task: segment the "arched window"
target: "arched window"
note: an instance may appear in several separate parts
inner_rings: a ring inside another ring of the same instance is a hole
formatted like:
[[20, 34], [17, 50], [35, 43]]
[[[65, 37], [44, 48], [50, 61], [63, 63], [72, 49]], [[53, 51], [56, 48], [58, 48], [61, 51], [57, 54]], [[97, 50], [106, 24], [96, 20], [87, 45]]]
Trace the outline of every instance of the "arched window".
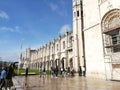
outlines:
[[105, 15], [102, 20], [102, 26], [103, 34], [104, 44], [106, 52], [106, 53], [113, 52], [113, 53], [116, 52], [120, 52], [120, 10], [118, 9], [114, 9], [110, 11], [106, 14]]

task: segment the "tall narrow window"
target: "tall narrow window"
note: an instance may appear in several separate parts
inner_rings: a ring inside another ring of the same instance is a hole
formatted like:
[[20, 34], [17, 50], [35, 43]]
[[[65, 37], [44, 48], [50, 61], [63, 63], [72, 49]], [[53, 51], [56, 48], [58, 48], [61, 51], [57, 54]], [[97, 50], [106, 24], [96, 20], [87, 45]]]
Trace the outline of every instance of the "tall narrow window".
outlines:
[[72, 47], [72, 35], [69, 39], [69, 46]]
[[76, 17], [76, 13], [75, 11], [73, 16]]
[[63, 41], [63, 49], [65, 49], [65, 41]]
[[52, 48], [52, 54], [53, 52], [53, 46]]
[[77, 17], [79, 17], [79, 11], [77, 11]]
[[57, 45], [57, 52], [58, 50], [58, 43]]
[[117, 44], [117, 36], [115, 35], [112, 36], [112, 41], [113, 45]]
[[115, 33], [116, 34], [112, 35], [112, 40], [113, 48], [113, 52], [120, 52], [120, 36], [119, 32], [120, 30], [116, 31], [114, 31]]

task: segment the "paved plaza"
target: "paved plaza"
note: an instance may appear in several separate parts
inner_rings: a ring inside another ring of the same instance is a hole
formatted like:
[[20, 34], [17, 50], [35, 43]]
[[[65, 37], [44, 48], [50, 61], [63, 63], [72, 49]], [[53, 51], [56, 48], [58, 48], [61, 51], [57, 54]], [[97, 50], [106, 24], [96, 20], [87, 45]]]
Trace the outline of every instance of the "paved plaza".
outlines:
[[58, 78], [47, 76], [45, 78], [41, 77], [41, 78], [37, 75], [30, 75], [32, 76], [28, 76], [26, 79], [25, 76], [15, 76], [13, 79], [16, 89], [17, 90], [120, 90], [120, 82], [116, 81], [112, 81], [108, 80], [108, 81], [101, 79], [97, 79], [84, 77], [80, 77], [76, 75], [75, 77], [58, 77]]

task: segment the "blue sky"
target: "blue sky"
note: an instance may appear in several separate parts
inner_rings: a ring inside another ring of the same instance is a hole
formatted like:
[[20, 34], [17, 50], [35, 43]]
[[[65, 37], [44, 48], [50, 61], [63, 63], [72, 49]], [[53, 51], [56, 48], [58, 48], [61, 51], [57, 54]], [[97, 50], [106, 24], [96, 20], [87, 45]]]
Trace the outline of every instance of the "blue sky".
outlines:
[[19, 54], [21, 52], [20, 47], [22, 43], [22, 51], [24, 52], [27, 47], [36, 48], [38, 48], [43, 45], [51, 41], [59, 36], [59, 33], [63, 34], [66, 30], [72, 30], [72, 0], [0, 0], [0, 57], [2, 57], [2, 60], [10, 61], [14, 61], [18, 60]]

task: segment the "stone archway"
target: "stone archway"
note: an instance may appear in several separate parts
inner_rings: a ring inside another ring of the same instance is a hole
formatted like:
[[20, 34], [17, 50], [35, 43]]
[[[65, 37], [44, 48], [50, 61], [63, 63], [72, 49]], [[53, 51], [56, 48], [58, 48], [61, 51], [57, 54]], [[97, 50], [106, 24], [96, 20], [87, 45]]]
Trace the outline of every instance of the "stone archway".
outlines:
[[57, 58], [55, 61], [55, 68], [57, 65]]
[[44, 68], [44, 62], [42, 62], [42, 68]]
[[55, 62], [55, 67], [58, 66], [59, 68], [59, 59], [56, 59]]
[[108, 12], [103, 16], [101, 24], [102, 24], [102, 29], [103, 33], [104, 33], [114, 30], [115, 28], [119, 28], [120, 26], [120, 9], [115, 9], [111, 10]]
[[47, 61], [47, 70], [49, 70], [49, 61]]
[[120, 74], [119, 75], [120, 71], [120, 60], [119, 62], [120, 56], [120, 9], [113, 9], [106, 13], [102, 19], [101, 25], [102, 27], [101, 26], [102, 30], [103, 40], [104, 57], [105, 56], [104, 58], [105, 66], [106, 79], [118, 79], [118, 77], [120, 81], [120, 76], [119, 78]]
[[46, 62], [44, 60], [44, 67], [46, 70]]
[[62, 58], [61, 63], [61, 67], [64, 68], [65, 68], [65, 62], [64, 58]]
[[73, 68], [73, 58], [70, 58], [69, 62], [70, 64], [70, 68]]
[[54, 67], [54, 63], [52, 59], [50, 62], [50, 68], [53, 67]]
[[42, 68], [42, 63], [40, 61], [40, 68]]

